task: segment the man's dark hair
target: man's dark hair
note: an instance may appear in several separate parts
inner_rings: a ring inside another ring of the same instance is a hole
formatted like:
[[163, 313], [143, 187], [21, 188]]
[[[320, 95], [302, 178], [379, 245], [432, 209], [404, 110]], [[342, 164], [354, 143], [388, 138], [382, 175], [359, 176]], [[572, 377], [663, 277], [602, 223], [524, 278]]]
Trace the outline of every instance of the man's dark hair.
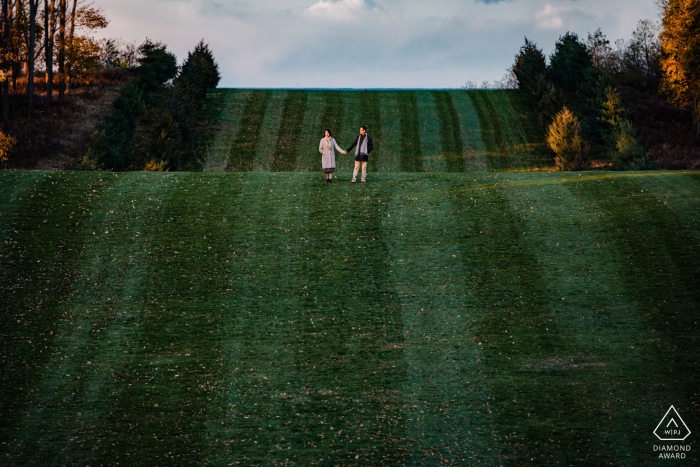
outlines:
[[365, 130], [366, 131], [367, 131], [367, 127], [363, 125], [363, 126], [360, 127]]
[[332, 133], [330, 129], [326, 129], [324, 133], [327, 132], [329, 133], [329, 137], [332, 137]]

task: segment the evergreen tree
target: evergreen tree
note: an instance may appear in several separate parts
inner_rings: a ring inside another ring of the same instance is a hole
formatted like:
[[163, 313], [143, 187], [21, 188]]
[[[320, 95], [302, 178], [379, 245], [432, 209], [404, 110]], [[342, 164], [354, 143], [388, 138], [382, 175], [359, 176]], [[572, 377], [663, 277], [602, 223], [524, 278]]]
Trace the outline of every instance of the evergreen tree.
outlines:
[[220, 80], [219, 68], [208, 45], [201, 41], [193, 51], [189, 53], [176, 82], [181, 81], [185, 81], [197, 91], [201, 99], [205, 99], [207, 90], [216, 87]]
[[133, 112], [127, 100], [120, 96], [114, 100], [112, 109], [98, 129], [96, 133], [88, 144], [88, 157], [96, 162], [102, 168], [119, 171], [125, 170], [131, 167], [133, 151], [133, 141], [136, 130], [136, 120]]
[[557, 115], [551, 124], [549, 128], [546, 140], [548, 145], [555, 153], [555, 163], [558, 170], [563, 171], [579, 170], [582, 165], [585, 148], [583, 141], [580, 134], [580, 124], [578, 119], [568, 108], [564, 107]]
[[559, 39], [555, 45], [555, 50], [550, 59], [550, 63], [548, 71], [548, 76], [551, 81], [562, 89], [567, 96], [575, 96], [583, 79], [586, 75], [593, 67], [592, 57], [585, 44], [579, 41], [578, 36], [574, 33], [568, 32]]
[[515, 64], [513, 65], [512, 70], [516, 77], [518, 82], [518, 87], [525, 92], [528, 99], [532, 105], [538, 104], [542, 98], [541, 79], [545, 74], [547, 67], [545, 57], [541, 49], [538, 48], [536, 44], [525, 37], [525, 44], [521, 47], [519, 52], [516, 56]]

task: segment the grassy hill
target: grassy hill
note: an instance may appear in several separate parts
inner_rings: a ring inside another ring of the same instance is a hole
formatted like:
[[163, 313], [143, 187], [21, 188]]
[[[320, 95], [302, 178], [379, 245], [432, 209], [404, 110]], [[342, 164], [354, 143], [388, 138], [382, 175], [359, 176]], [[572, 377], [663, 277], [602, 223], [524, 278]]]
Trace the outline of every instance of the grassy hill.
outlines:
[[[375, 157], [370, 158], [369, 167], [370, 172], [452, 172], [526, 169], [553, 165], [543, 141], [541, 133], [517, 91], [375, 91], [231, 90], [221, 89], [209, 95], [210, 124], [220, 129], [214, 134], [202, 134], [202, 146], [209, 145], [205, 171], [320, 171], [320, 156], [317, 149], [325, 129], [330, 128], [341, 147], [349, 146], [362, 125], [366, 125], [375, 145]], [[338, 171], [349, 171], [354, 165], [351, 155], [337, 158]]]
[[[210, 148], [210, 170], [224, 170], [231, 160], [254, 173], [142, 173], [0, 172], [0, 456], [7, 465], [545, 465], [661, 465], [652, 432], [672, 403], [692, 430], [698, 426], [700, 269], [700, 175], [692, 172], [597, 173], [509, 173], [485, 171], [448, 172], [446, 157], [432, 159], [419, 117], [422, 174], [414, 157], [400, 173], [402, 142], [392, 144], [388, 125], [382, 126], [376, 171], [365, 185], [323, 185], [314, 145], [309, 155], [278, 137], [268, 154], [251, 138], [233, 121]], [[233, 109], [254, 92], [224, 92], [222, 122], [235, 119]], [[473, 163], [476, 159], [504, 161], [485, 152], [464, 160], [465, 170], [496, 167]], [[295, 159], [295, 172], [264, 172], [274, 161]], [[293, 135], [275, 129], [267, 111], [257, 134]], [[514, 167], [536, 159], [505, 150]], [[692, 435], [692, 449], [678, 465], [699, 464]], [[308, 93], [303, 136], [314, 104]], [[215, 155], [234, 142], [226, 163]], [[433, 93], [416, 93], [414, 98], [438, 101]], [[493, 101], [509, 93], [477, 94]], [[239, 120], [254, 120], [255, 113], [242, 112]], [[338, 139], [354, 133], [350, 123]], [[280, 111], [298, 123], [300, 115]]]

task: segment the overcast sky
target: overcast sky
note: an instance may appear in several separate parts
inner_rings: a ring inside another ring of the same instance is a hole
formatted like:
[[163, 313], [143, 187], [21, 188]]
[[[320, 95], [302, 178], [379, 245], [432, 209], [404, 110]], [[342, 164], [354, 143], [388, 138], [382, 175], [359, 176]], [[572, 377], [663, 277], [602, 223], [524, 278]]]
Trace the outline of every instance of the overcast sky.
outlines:
[[96, 5], [102, 6], [111, 24], [99, 36], [142, 42], [147, 37], [164, 42], [181, 59], [202, 38], [210, 45], [220, 66], [223, 87], [292, 88], [457, 88], [469, 80], [479, 82], [501, 78], [526, 37], [536, 41], [549, 54], [558, 37], [568, 30], [584, 36], [600, 27], [609, 39], [629, 38], [639, 19], [659, 19], [654, 0], [269, 0], [242, 1], [214, 0], [95, 0]]

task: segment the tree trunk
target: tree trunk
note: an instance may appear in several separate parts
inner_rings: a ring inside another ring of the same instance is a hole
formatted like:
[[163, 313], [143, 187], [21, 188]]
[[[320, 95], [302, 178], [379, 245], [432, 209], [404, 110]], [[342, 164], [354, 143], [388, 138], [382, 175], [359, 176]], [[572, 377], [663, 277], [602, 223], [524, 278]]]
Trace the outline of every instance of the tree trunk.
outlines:
[[59, 48], [58, 52], [59, 82], [59, 98], [65, 98], [65, 63], [66, 41], [66, 0], [60, 0], [59, 7], [60, 24], [59, 27]]
[[45, 60], [46, 66], [47, 100], [52, 102], [53, 94], [53, 71], [54, 31], [55, 23], [54, 14], [55, 0], [44, 0], [45, 12]]
[[696, 90], [694, 97], [694, 105], [695, 111], [696, 125], [697, 127], [696, 131], [696, 135], [699, 139], [700, 137], [700, 109], [698, 105], [698, 93]]
[[1, 85], [3, 89], [1, 93], [2, 97], [0, 105], [2, 116], [2, 122], [6, 125], [9, 121], [9, 80], [8, 73], [9, 69], [7, 57], [10, 45], [9, 22], [9, 0], [2, 0], [2, 24], [3, 28], [2, 49], [3, 54], [2, 61], [2, 71], [4, 76], [4, 80]]
[[[19, 76], [21, 72], [21, 64], [18, 58], [20, 54], [19, 51], [19, 46], [15, 37], [13, 40], [12, 46], [13, 50], [12, 75], [13, 90], [17, 92], [17, 81]], [[15, 23], [15, 31], [20, 31], [20, 18], [21, 16], [20, 11], [23, 11], [23, 5], [21, 0], [16, 0], [15, 5], [15, 15], [14, 19]]]
[[35, 67], [36, 16], [38, 8], [39, 0], [29, 0], [29, 6], [30, 10], [29, 17], [29, 47], [27, 60], [28, 74], [28, 114], [29, 122], [33, 120], [34, 89]]
[[[70, 26], [69, 38], [68, 43], [68, 47], [74, 47], [73, 39], [74, 41], [75, 25], [77, 5], [78, 0], [73, 0], [73, 4], [70, 21], [71, 21]], [[72, 66], [69, 60], [67, 63], [67, 89], [68, 91], [72, 82]]]

